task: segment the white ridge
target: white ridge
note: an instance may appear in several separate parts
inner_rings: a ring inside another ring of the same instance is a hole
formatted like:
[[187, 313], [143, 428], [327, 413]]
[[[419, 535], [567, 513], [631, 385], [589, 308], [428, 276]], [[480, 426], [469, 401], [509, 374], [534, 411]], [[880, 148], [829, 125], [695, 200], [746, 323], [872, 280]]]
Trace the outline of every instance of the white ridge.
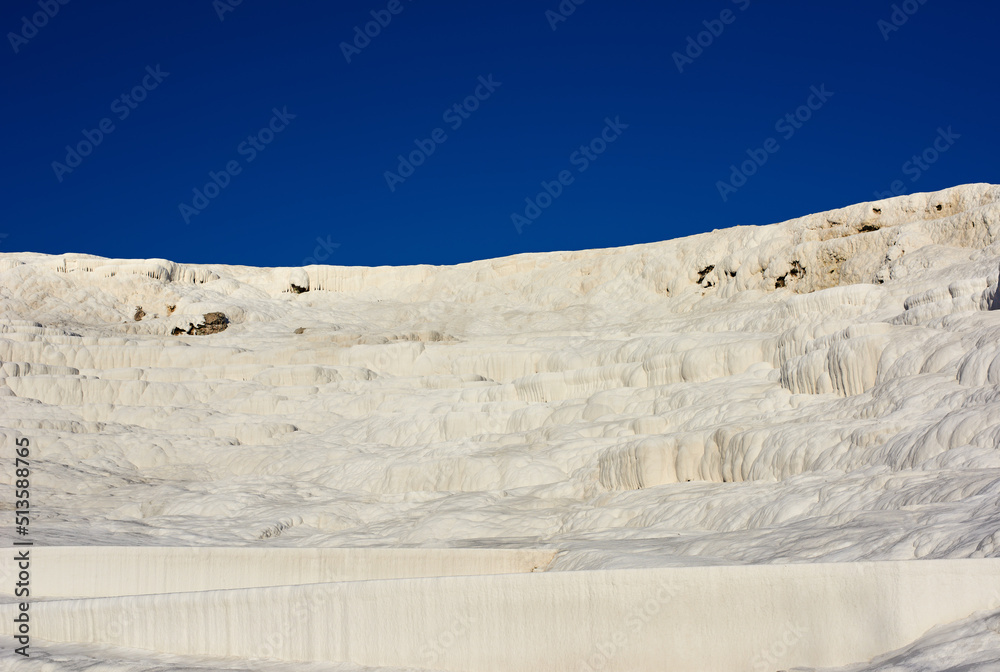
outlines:
[[[550, 633], [572, 632], [584, 616], [572, 595], [604, 596], [609, 615], [630, 606], [611, 595], [634, 595], [685, 567], [693, 595], [718, 591], [712, 571], [768, 571], [760, 565], [787, 565], [788, 582], [833, 581], [816, 589], [820, 605], [839, 573], [863, 573], [844, 593], [869, 610], [873, 645], [843, 649], [840, 659], [819, 654], [858, 624], [809, 633], [761, 669], [856, 664], [851, 670], [897, 670], [867, 659], [899, 648], [898, 670], [945, 669], [989, 659], [988, 644], [965, 656], [959, 639], [984, 640], [999, 608], [986, 560], [1000, 557], [1000, 186], [978, 184], [857, 205], [767, 226], [742, 226], [664, 242], [612, 249], [520, 255], [451, 266], [262, 268], [28, 253], [0, 253], [0, 448], [9, 458], [17, 438], [32, 441], [32, 535], [60, 561], [38, 561], [40, 575], [102, 554], [78, 547], [170, 547], [160, 551], [108, 551], [122, 569], [120, 578], [69, 579], [37, 610], [50, 618], [34, 632], [61, 641], [28, 665], [83, 671], [105, 656], [111, 669], [184, 670], [223, 664], [212, 655], [248, 656], [245, 648], [168, 648], [157, 628], [181, 612], [206, 618], [249, 605], [273, 605], [311, 581], [345, 591], [348, 613], [373, 598], [403, 619], [424, 613], [427, 628], [450, 624], [426, 587], [467, 586], [511, 610], [571, 604]], [[127, 652], [152, 639], [95, 638], [66, 615], [120, 609], [115, 600], [140, 600], [157, 651]], [[718, 592], [719, 611], [691, 611], [692, 650], [720, 650], [725, 670], [758, 668], [739, 642], [739, 624], [720, 632], [698, 618], [723, 619], [731, 598]], [[795, 604], [776, 608], [765, 578], [746, 585], [746, 613], [770, 637]], [[190, 584], [162, 568], [148, 597], [137, 597], [151, 569], [183, 562], [183, 546], [219, 550]], [[497, 671], [498, 650], [529, 655], [533, 639], [512, 630], [503, 645], [441, 669]], [[939, 609], [885, 603], [881, 587], [914, 575]], [[325, 659], [342, 665], [421, 667], [428, 660], [350, 653]], [[981, 581], [954, 587], [917, 561], [950, 560]], [[254, 549], [295, 551], [263, 579]], [[581, 670], [567, 648], [550, 643], [551, 669]], [[359, 622], [337, 642], [375, 637], [378, 619]], [[625, 656], [613, 656], [602, 669], [663, 669]], [[327, 551], [344, 559], [336, 570], [298, 564]], [[215, 312], [226, 315], [225, 330], [205, 335], [172, 334], [209, 328]], [[245, 550], [240, 571], [220, 571], [236, 547]], [[615, 632], [611, 621], [591, 614], [595, 637]], [[0, 669], [34, 669], [4, 650]], [[201, 602], [186, 590], [236, 590]], [[274, 649], [273, 669], [297, 659]], [[651, 636], [634, 644], [638, 651], [659, 651]], [[13, 484], [13, 459], [3, 458], [0, 471]], [[324, 606], [324, 627], [343, 627]], [[801, 593], [801, 614], [818, 607]]]

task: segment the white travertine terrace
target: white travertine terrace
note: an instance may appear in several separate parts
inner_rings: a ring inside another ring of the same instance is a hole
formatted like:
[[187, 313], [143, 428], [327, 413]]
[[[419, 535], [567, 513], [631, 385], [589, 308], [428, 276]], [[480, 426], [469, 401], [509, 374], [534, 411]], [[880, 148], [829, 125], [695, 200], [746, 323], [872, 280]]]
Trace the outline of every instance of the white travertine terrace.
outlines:
[[911, 642], [933, 626], [966, 617], [1000, 595], [1000, 560], [987, 560], [771, 565], [506, 574], [350, 582], [64, 601], [42, 602], [33, 607], [38, 637], [51, 641], [105, 643], [167, 653], [241, 659], [269, 658], [290, 661], [346, 661], [376, 667], [429, 667], [443, 670], [576, 672], [587, 667], [612, 671], [671, 669], [680, 672], [719, 672], [754, 669], [764, 662], [774, 670], [801, 663], [835, 665], [868, 658]]
[[[554, 558], [555, 552], [511, 549], [258, 548], [154, 547], [37, 547], [31, 552], [32, 596], [37, 598], [104, 597], [241, 589], [353, 581], [366, 581], [411, 578], [499, 574], [544, 571]], [[15, 567], [12, 554], [0, 560], [0, 571], [13, 575]], [[0, 587], [0, 594], [13, 598], [12, 584]]]
[[[108, 612], [142, 603], [144, 618], [242, 608], [248, 599], [260, 607], [320, 584], [441, 625], [450, 585], [507, 605], [506, 619], [528, 604], [569, 605], [562, 628], [588, 616], [574, 600], [584, 596], [621, 609], [661, 577], [681, 576], [708, 598], [722, 573], [781, 568], [791, 585], [857, 575], [850, 604], [876, 610], [864, 627], [875, 643], [843, 650], [845, 657], [808, 657], [851, 629], [812, 631], [787, 646], [788, 666], [858, 665], [850, 670], [932, 671], [1000, 656], [987, 635], [999, 609], [987, 559], [1000, 557], [1000, 186], [970, 185], [854, 206], [768, 226], [743, 226], [665, 242], [614, 249], [524, 255], [445, 267], [272, 269], [28, 253], [0, 254], [0, 450], [9, 457], [17, 437], [32, 441], [33, 535], [65, 563], [102, 554], [80, 546], [191, 547], [245, 554], [241, 572], [202, 569], [202, 583], [176, 584], [163, 572], [148, 597], [111, 597], [113, 585], [81, 582], [77, 598], [37, 604], [59, 646], [59, 669], [83, 670], [102, 656], [124, 661], [140, 639], [92, 640], [66, 614]], [[312, 553], [309, 549], [379, 549], [326, 575], [301, 573], [296, 559], [261, 583], [250, 548]], [[717, 622], [730, 613], [752, 613], [762, 636], [781, 627], [783, 591], [754, 578], [737, 599], [719, 594], [713, 611], [691, 611]], [[161, 644], [120, 669], [212, 668], [216, 651], [171, 651], [193, 657], [169, 663]], [[884, 602], [897, 577], [920, 577], [933, 608]], [[136, 590], [149, 558], [184, 557], [184, 550], [123, 551], [117, 562]], [[946, 559], [981, 579], [979, 592], [951, 585], [925, 566]], [[687, 632], [713, 633], [690, 649], [714, 651], [754, 630], [718, 630], [693, 620]], [[329, 610], [319, 622], [348, 638], [378, 639], [378, 620], [355, 619], [348, 633]], [[170, 335], [198, 324], [212, 311], [226, 314], [229, 328], [209, 336]], [[345, 652], [343, 664], [427, 668], [427, 659], [357, 658]], [[619, 653], [600, 669], [652, 669]], [[700, 669], [758, 669], [734, 647], [726, 667]], [[807, 593], [792, 591], [783, 604], [814, 611]], [[439, 669], [477, 670], [472, 654]], [[529, 639], [513, 639], [504, 650], [529, 655]], [[631, 645], [658, 652], [663, 640], [649, 636]], [[901, 648], [892, 665], [866, 659]], [[610, 621], [592, 615], [593, 628], [612, 635]], [[983, 644], [971, 654], [958, 644], [965, 637]], [[576, 665], [554, 642], [546, 651]], [[11, 484], [13, 459], [0, 462]], [[23, 664], [2, 654], [0, 668]], [[40, 652], [36, 665], [56, 664]]]

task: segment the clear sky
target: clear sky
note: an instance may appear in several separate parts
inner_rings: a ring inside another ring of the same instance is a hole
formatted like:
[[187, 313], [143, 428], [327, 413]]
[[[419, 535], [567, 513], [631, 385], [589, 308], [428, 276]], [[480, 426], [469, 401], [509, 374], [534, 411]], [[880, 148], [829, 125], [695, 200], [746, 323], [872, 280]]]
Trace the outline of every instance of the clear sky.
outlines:
[[81, 252], [117, 257], [275, 266], [320, 262], [343, 265], [447, 264], [524, 252], [616, 246], [661, 240], [741, 224], [764, 224], [866, 200], [885, 192], [913, 193], [973, 182], [998, 182], [997, 3], [931, 0], [815, 2], [720, 0], [681, 3], [647, 0], [511, 0], [491, 2], [413, 0], [239, 1], [7, 0], [0, 9], [3, 144], [0, 251]]

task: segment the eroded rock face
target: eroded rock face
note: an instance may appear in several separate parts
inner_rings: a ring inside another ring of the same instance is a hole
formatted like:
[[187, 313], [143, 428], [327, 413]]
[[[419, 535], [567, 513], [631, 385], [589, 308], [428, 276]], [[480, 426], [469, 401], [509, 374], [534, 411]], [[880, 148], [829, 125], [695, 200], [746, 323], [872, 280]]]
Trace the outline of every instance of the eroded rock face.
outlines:
[[[991, 311], [1000, 310], [1000, 287], [997, 287], [994, 291], [992, 301], [989, 308]], [[997, 277], [1000, 278], [1000, 276]]]
[[221, 332], [228, 329], [229, 321], [225, 314], [220, 312], [212, 312], [204, 315], [204, 324], [195, 328], [194, 335], [208, 335]]
[[206, 313], [203, 318], [204, 322], [198, 325], [190, 324], [188, 330], [184, 330], [178, 327], [173, 328], [172, 335], [209, 335], [219, 333], [226, 330], [230, 324], [226, 314], [219, 312]]

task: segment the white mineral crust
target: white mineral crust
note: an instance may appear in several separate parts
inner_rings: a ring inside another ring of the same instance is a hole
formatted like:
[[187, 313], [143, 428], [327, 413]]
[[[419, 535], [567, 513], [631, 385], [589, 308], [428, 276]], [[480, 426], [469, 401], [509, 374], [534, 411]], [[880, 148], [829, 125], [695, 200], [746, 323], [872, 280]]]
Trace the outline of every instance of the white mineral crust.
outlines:
[[[614, 249], [520, 255], [453, 266], [260, 268], [26, 253], [0, 253], [0, 472], [13, 485], [15, 439], [31, 441], [32, 656], [14, 655], [12, 620], [4, 615], [0, 669], [35, 671], [339, 670], [432, 668], [459, 672], [652, 670], [731, 672], [842, 667], [851, 672], [983, 672], [1000, 668], [1000, 186], [977, 184], [858, 205], [768, 226], [741, 226], [675, 240]], [[3, 614], [14, 614], [14, 552], [0, 562]], [[8, 487], [0, 536], [14, 542], [13, 489]]]

